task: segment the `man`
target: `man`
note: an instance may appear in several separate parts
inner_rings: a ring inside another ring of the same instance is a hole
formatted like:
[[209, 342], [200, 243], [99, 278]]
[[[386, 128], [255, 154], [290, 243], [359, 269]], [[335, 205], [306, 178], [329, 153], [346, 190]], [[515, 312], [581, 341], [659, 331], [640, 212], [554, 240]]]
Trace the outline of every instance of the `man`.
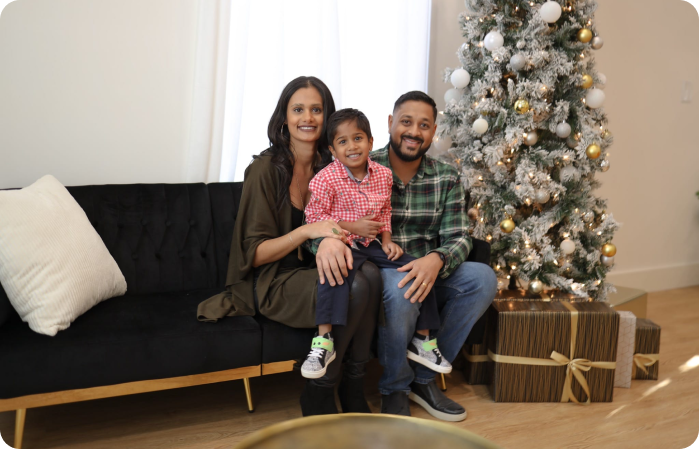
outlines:
[[[402, 95], [396, 102], [388, 121], [390, 140], [385, 148], [372, 152], [370, 158], [393, 170], [392, 210], [393, 240], [409, 254], [418, 259], [398, 269], [383, 269], [385, 325], [379, 327], [378, 355], [384, 371], [378, 385], [382, 396], [382, 413], [410, 415], [409, 398], [423, 407], [432, 415], [446, 421], [460, 421], [466, 418], [465, 409], [445, 396], [435, 383], [435, 372], [421, 365], [410, 365], [402, 348], [408, 348], [413, 338], [421, 303], [431, 289], [435, 289], [440, 310], [441, 326], [436, 335], [442, 356], [452, 363], [474, 324], [494, 299], [497, 283], [493, 270], [487, 265], [465, 261], [471, 248], [465, 204], [465, 194], [457, 170], [426, 155], [436, 131], [436, 106], [432, 98], [422, 92], [414, 91]], [[351, 265], [351, 251], [343, 244], [326, 239], [318, 246], [317, 259], [321, 282], [343, 282], [341, 275], [346, 273], [345, 261]]]

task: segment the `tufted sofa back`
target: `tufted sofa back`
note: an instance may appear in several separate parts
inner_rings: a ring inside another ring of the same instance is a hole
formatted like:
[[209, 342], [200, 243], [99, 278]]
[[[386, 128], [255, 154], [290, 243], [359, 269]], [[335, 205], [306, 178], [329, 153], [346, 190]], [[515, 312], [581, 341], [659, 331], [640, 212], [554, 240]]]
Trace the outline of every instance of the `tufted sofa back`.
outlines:
[[231, 238], [243, 183], [221, 183], [208, 185], [202, 184], [157, 184], [105, 185], [69, 187], [69, 191], [83, 209], [119, 266], [126, 279], [128, 287], [127, 295], [160, 292], [183, 291], [224, 286]]

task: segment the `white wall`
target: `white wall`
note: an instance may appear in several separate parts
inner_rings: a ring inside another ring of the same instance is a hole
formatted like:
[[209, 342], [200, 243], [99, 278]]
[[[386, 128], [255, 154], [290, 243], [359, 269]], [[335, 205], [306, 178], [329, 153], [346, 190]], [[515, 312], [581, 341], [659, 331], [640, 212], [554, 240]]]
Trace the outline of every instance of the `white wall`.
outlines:
[[190, 120], [197, 0], [18, 0], [5, 7], [0, 20], [0, 187], [23, 187], [49, 172], [68, 185], [149, 182], [182, 182], [184, 178], [184, 160]]
[[[609, 199], [609, 211], [624, 225], [613, 240], [618, 248], [615, 268], [608, 277], [613, 283], [652, 291], [699, 284], [699, 200], [694, 193], [699, 190], [699, 154], [696, 135], [699, 122], [699, 19], [696, 9], [682, 0], [664, 0], [660, 9], [658, 0], [598, 0], [597, 29], [606, 42], [603, 48], [595, 53], [598, 69], [608, 77], [605, 108], [615, 141], [610, 150], [611, 170], [598, 176], [603, 184], [597, 195]], [[458, 14], [466, 8], [461, 0], [433, 0], [432, 37], [429, 91], [441, 109], [444, 105], [443, 94], [451, 86], [442, 82], [442, 69], [459, 65], [456, 52], [463, 41], [458, 23]], [[694, 88], [692, 103], [681, 103], [681, 84], [689, 80]]]

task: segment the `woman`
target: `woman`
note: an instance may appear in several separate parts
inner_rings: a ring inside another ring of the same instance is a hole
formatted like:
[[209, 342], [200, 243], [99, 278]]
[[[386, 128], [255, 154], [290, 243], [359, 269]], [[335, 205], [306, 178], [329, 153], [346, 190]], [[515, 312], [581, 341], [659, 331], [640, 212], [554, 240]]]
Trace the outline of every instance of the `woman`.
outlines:
[[[253, 315], [256, 309], [266, 317], [292, 327], [314, 328], [318, 274], [313, 255], [301, 249], [300, 245], [308, 239], [331, 238], [346, 241], [346, 236], [333, 220], [303, 225], [303, 211], [310, 198], [308, 187], [311, 177], [331, 161], [325, 129], [328, 118], [336, 109], [328, 87], [316, 77], [298, 77], [284, 88], [268, 126], [268, 137], [272, 146], [257, 156], [246, 170], [241, 201], [234, 230], [228, 270], [226, 291], [201, 303], [198, 309], [198, 318], [203, 321], [214, 321], [225, 316]], [[348, 351], [344, 375], [339, 388], [340, 401], [344, 412], [371, 412], [363, 395], [364, 365], [369, 358], [370, 344], [374, 334], [381, 289], [381, 275], [373, 264], [368, 264], [358, 273], [353, 283], [347, 326], [338, 326], [334, 333], [334, 345], [339, 362]], [[334, 387], [339, 377], [341, 362], [329, 364], [325, 376], [307, 382], [300, 400], [303, 416], [337, 413], [334, 398]]]

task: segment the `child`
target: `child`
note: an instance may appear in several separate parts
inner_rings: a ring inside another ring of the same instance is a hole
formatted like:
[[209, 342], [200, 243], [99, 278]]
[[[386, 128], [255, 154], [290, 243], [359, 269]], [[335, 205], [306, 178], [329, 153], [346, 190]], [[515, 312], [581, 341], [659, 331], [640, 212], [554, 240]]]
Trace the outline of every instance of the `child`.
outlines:
[[[367, 259], [381, 268], [398, 268], [416, 259], [406, 253], [391, 240], [391, 193], [393, 178], [391, 170], [367, 158], [374, 144], [368, 120], [363, 113], [355, 109], [344, 109], [334, 113], [329, 119], [327, 126], [328, 139], [335, 161], [319, 172], [310, 182], [311, 198], [305, 210], [307, 224], [330, 219], [349, 232], [348, 241], [353, 250], [353, 267], [343, 285], [318, 284], [316, 311], [316, 323], [319, 327], [317, 336], [313, 339], [312, 348], [301, 368], [302, 375], [307, 378], [318, 378], [324, 376], [328, 364], [335, 359], [331, 330], [333, 325], [346, 325], [349, 296], [349, 288], [356, 272]], [[436, 339], [429, 339], [430, 331], [440, 328], [440, 320], [434, 291], [431, 291], [422, 303], [414, 335], [407, 352], [407, 357], [440, 373], [448, 373], [452, 370], [450, 363], [442, 357], [437, 347]]]

